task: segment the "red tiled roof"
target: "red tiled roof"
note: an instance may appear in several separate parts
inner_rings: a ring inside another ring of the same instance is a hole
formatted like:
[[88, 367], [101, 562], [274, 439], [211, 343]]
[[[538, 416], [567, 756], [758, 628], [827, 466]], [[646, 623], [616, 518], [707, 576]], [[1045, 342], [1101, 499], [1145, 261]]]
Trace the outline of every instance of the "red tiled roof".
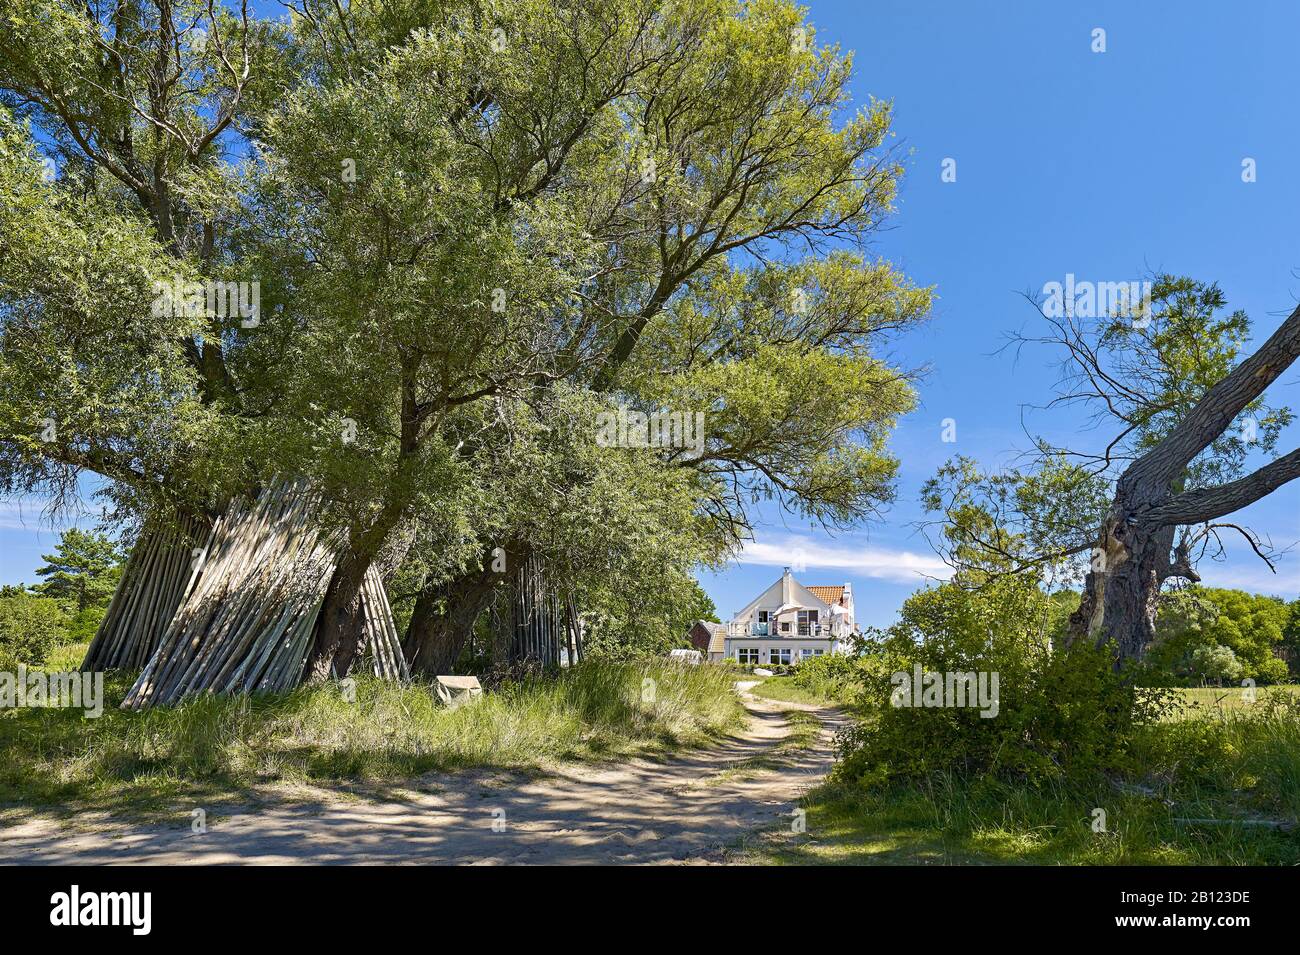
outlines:
[[832, 586], [820, 585], [814, 585], [806, 588], [815, 596], [826, 603], [832, 605], [839, 603], [844, 591], [843, 585]]

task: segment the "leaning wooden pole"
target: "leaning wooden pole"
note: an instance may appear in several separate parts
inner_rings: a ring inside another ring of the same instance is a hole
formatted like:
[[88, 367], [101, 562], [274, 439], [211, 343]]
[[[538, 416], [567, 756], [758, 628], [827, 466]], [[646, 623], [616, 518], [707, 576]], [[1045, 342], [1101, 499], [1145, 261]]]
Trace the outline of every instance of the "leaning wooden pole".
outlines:
[[156, 650], [174, 614], [184, 598], [197, 545], [209, 536], [209, 523], [199, 517], [183, 517], [174, 522], [155, 521], [146, 524], [129, 556], [107, 611], [89, 647], [81, 668], [85, 671], [141, 668]]
[[[338, 536], [322, 530], [314, 518], [320, 499], [303, 483], [275, 482], [253, 500], [236, 499], [214, 526], [200, 566], [190, 575], [180, 603], [163, 630], [156, 648], [122, 704], [128, 710], [173, 703], [201, 693], [280, 692], [301, 684], [312, 639], [340, 549]], [[395, 680], [410, 679], [379, 572], [371, 567], [363, 583], [361, 605], [365, 654], [377, 676]]]

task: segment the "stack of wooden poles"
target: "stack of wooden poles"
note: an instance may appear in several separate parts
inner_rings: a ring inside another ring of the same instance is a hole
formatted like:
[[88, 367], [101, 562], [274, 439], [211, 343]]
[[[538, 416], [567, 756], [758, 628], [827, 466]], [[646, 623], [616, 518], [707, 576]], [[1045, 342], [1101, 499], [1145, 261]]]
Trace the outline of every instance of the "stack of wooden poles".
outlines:
[[572, 599], [564, 599], [548, 579], [543, 562], [537, 555], [530, 555], [519, 567], [511, 588], [509, 657], [512, 662], [536, 661], [545, 666], [559, 665], [562, 648], [570, 665], [581, 660], [582, 640], [581, 628]]
[[[203, 555], [190, 578], [182, 600], [147, 664], [122, 704], [124, 708], [138, 710], [150, 705], [174, 703], [197, 693], [275, 692], [290, 689], [301, 683], [320, 608], [336, 567], [337, 541], [321, 532], [310, 518], [319, 501], [304, 485], [280, 482], [269, 487], [254, 501], [236, 500], [214, 525]], [[365, 651], [378, 675], [395, 679], [409, 677], [381, 580], [373, 567], [365, 578], [361, 594]]]
[[208, 535], [208, 524], [200, 518], [185, 517], [174, 523], [146, 525], [132, 550], [107, 611], [91, 643], [82, 667], [83, 671], [142, 668], [155, 652], [185, 593], [193, 575], [196, 545]]

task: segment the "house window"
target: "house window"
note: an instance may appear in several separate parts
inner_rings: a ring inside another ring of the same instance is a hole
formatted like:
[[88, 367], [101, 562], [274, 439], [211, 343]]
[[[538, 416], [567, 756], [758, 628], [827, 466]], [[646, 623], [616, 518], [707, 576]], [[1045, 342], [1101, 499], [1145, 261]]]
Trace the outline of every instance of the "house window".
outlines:
[[818, 611], [814, 609], [810, 610], [802, 610], [798, 611], [798, 633], [802, 636], [808, 636], [812, 628], [816, 626], [818, 618]]
[[801, 658], [806, 659], [810, 657], [823, 655], [824, 651], [822, 648], [803, 648], [801, 651]]
[[790, 633], [790, 621], [783, 621], [780, 625], [780, 629], [782, 633]]
[[741, 664], [757, 664], [759, 661], [759, 647], [739, 647], [736, 652], [737, 656], [737, 662]]
[[773, 648], [769, 650], [769, 662], [773, 664], [790, 664], [792, 661], [792, 649], [787, 647], [782, 648]]

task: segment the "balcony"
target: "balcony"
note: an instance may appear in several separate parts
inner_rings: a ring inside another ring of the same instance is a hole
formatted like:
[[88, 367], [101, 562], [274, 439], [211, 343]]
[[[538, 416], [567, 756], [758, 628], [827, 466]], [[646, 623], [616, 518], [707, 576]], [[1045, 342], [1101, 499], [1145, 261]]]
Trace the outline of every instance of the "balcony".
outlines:
[[744, 638], [748, 637], [782, 639], [812, 638], [817, 639], [828, 639], [834, 636], [831, 626], [827, 624], [796, 624], [790, 632], [780, 632], [767, 623], [738, 624], [734, 623], [729, 627], [729, 635], [733, 638]]

